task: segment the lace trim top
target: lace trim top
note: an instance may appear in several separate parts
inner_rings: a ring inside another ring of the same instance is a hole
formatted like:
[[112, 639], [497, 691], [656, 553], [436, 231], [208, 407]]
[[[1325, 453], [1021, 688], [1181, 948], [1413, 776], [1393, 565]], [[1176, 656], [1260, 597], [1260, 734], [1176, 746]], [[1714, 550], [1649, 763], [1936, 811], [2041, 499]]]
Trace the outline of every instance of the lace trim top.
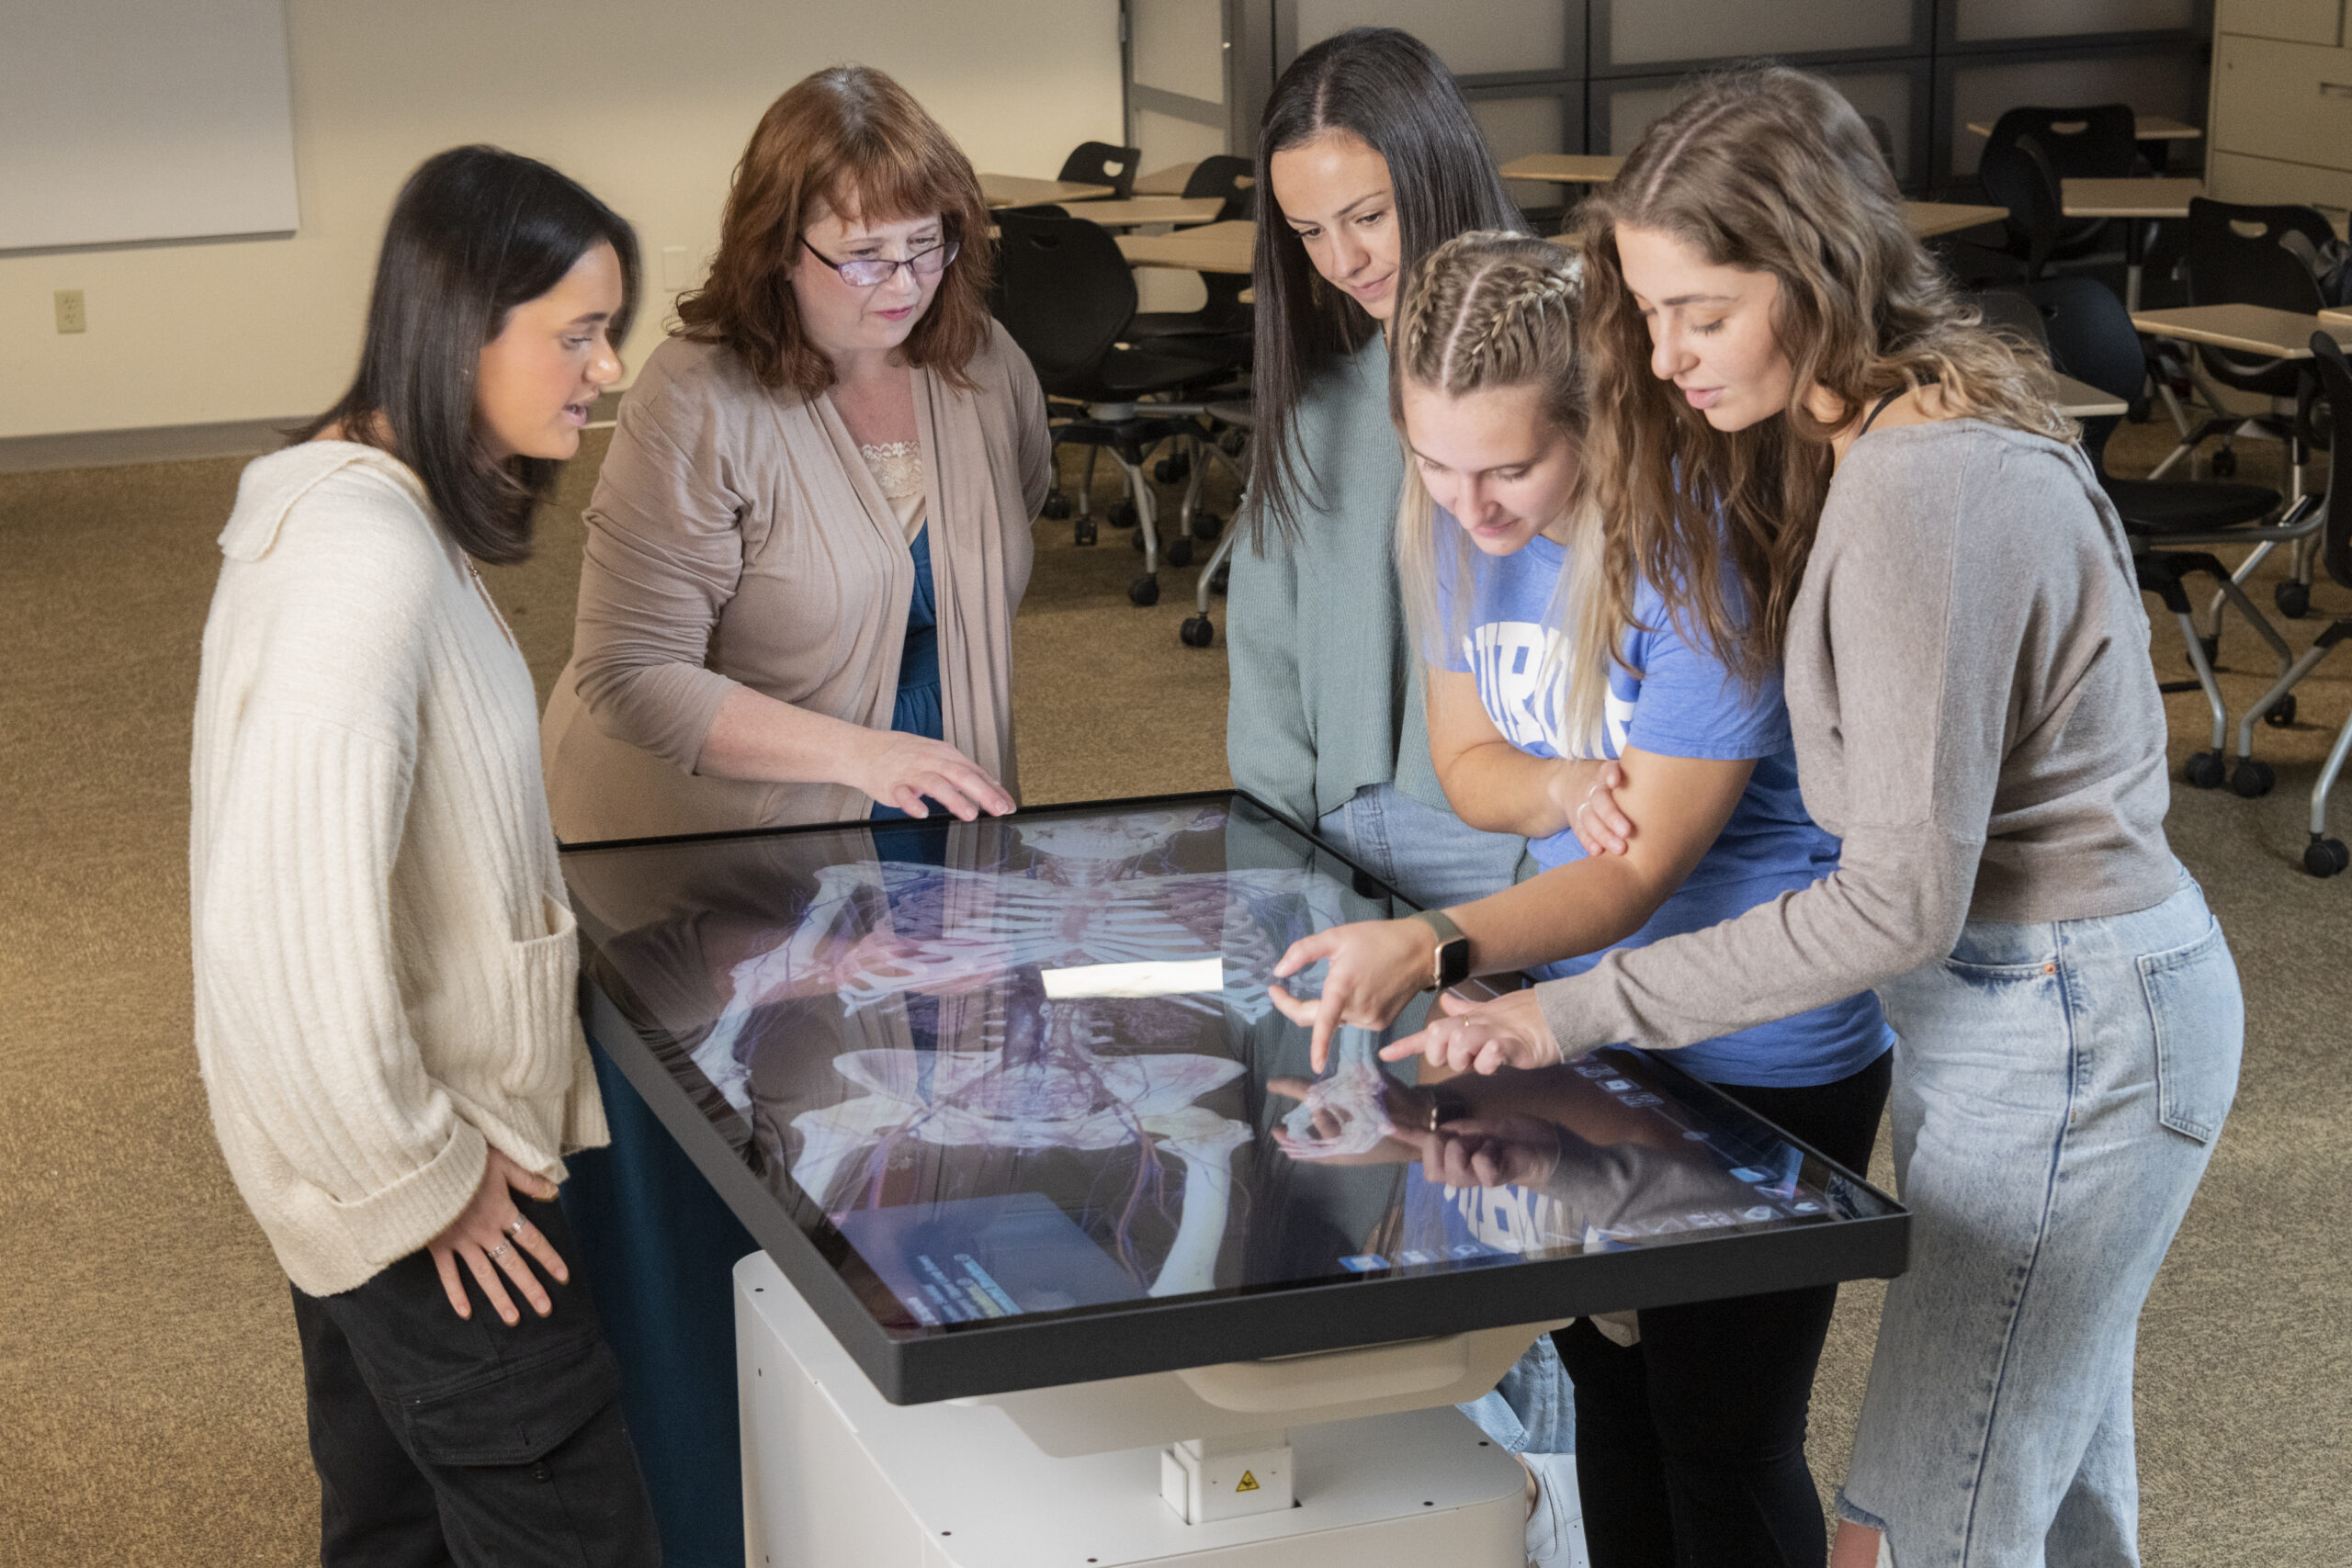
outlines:
[[909, 441], [876, 445], [861, 443], [857, 450], [886, 499], [890, 502], [910, 546], [922, 526], [926, 509], [927, 479], [918, 442]]

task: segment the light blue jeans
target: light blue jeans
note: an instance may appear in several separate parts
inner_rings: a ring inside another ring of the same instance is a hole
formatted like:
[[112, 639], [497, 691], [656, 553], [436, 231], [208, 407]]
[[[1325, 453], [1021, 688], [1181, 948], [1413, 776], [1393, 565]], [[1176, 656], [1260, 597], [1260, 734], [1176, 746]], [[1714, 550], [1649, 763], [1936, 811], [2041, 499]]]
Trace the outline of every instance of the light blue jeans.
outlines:
[[[1317, 835], [1418, 904], [1435, 908], [1468, 902], [1512, 886], [1523, 851], [1523, 840], [1471, 829], [1455, 818], [1384, 784], [1363, 786], [1349, 800], [1317, 819]], [[1515, 1453], [1566, 1453], [1574, 1451], [1574, 1394], [1548, 1335], [1544, 1337], [1508, 1371], [1495, 1392], [1460, 1407], [1498, 1445]]]
[[1896, 1568], [2123, 1568], [2137, 1563], [2138, 1494], [2132, 1426], [2132, 1374], [2138, 1316], [2235, 1094], [2243, 1036], [2243, 1001], [2234, 961], [2195, 883], [2183, 871], [2178, 890], [2159, 905], [2130, 915], [2033, 925], [1970, 921], [1949, 960], [1911, 972], [1878, 990], [1897, 1035], [1891, 1104], [1896, 1180], [1912, 1217], [1910, 1268], [1889, 1289], [1840, 1515], [1883, 1530]]
[[1317, 820], [1316, 834], [1422, 908], [1440, 908], [1477, 899], [1512, 886], [1524, 849], [1523, 839], [1471, 829], [1450, 812], [1428, 806], [1386, 784], [1366, 785]]

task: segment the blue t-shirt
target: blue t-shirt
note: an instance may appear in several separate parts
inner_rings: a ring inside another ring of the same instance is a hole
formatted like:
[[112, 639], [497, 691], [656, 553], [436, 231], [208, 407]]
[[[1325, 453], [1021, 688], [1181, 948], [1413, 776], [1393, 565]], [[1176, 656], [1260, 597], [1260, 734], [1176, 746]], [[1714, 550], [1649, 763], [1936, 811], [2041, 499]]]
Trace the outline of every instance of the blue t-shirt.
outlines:
[[[1837, 868], [1840, 843], [1809, 818], [1799, 794], [1792, 735], [1778, 674], [1750, 690], [1712, 653], [1683, 639], [1660, 597], [1644, 581], [1635, 593], [1635, 618], [1649, 629], [1629, 629], [1623, 652], [1639, 677], [1612, 662], [1605, 707], [1603, 752], [1612, 759], [1630, 747], [1664, 756], [1725, 761], [1755, 759], [1755, 771], [1721, 833], [1684, 882], [1641, 929], [1617, 945], [1634, 947], [1716, 924], [1826, 876]], [[1464, 643], [1449, 651], [1448, 669], [1475, 675], [1482, 705], [1506, 739], [1529, 755], [1551, 759], [1566, 754], [1549, 696], [1536, 682], [1553, 632], [1545, 618], [1567, 551], [1541, 535], [1511, 557], [1470, 556], [1470, 596]], [[1865, 992], [1837, 1003], [1668, 1053], [1667, 1059], [1704, 1080], [1738, 1085], [1782, 1087], [1829, 1083], [1864, 1068], [1894, 1043], [1873, 994]], [[1530, 854], [1544, 871], [1584, 857], [1572, 831], [1529, 842]], [[1567, 959], [1534, 971], [1543, 979], [1579, 973], [1599, 961], [1596, 953]], [[1439, 581], [1442, 615], [1451, 625], [1455, 584], [1450, 549]]]

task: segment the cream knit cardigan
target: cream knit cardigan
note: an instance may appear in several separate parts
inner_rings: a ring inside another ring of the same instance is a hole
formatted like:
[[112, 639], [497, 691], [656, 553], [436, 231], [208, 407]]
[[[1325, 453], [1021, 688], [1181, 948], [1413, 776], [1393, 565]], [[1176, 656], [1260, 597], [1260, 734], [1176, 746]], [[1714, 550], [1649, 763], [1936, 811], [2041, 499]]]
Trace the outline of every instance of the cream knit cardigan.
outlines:
[[233, 1177], [295, 1285], [314, 1296], [347, 1291], [424, 1245], [459, 1213], [479, 1184], [489, 1144], [551, 1180], [563, 1179], [562, 1152], [608, 1139], [576, 1010], [577, 929], [564, 893], [541, 785], [535, 694], [526, 665], [408, 468], [382, 453], [355, 444], [312, 441], [249, 465], [220, 545], [226, 557], [205, 631], [193, 738], [191, 872], [196, 1046], [218, 1137]]

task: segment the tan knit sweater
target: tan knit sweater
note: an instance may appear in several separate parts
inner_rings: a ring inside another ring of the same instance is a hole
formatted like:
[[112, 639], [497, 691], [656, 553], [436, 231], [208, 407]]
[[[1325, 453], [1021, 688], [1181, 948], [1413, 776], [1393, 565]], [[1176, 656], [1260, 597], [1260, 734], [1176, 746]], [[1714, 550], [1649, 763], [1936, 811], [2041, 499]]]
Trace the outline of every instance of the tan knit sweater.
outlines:
[[409, 469], [377, 450], [341, 442], [311, 442], [258, 459], [246, 469], [221, 546], [226, 557], [204, 636], [194, 733], [191, 879], [197, 1047], [217, 1134], [233, 1177], [295, 1285], [314, 1295], [346, 1291], [425, 1243], [459, 1213], [481, 1179], [487, 1145], [560, 1181], [562, 1152], [607, 1139], [576, 1010], [577, 930], [565, 897], [540, 782], [534, 689], [525, 662]]

